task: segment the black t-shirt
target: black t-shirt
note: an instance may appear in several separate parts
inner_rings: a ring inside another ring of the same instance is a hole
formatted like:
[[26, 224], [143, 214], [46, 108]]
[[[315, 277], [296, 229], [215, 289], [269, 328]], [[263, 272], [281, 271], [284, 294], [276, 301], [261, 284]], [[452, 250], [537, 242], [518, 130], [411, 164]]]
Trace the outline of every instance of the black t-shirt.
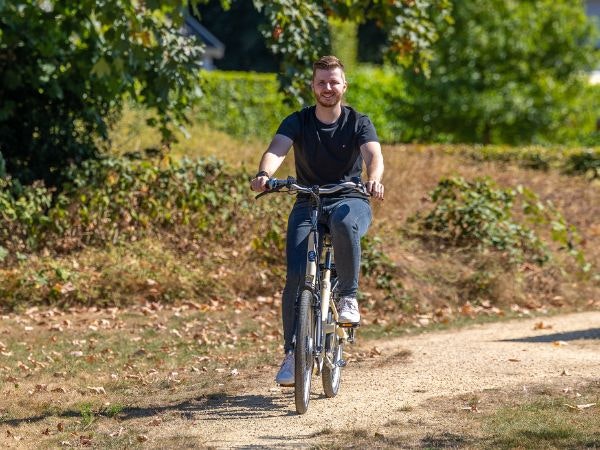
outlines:
[[[361, 177], [363, 160], [360, 151], [360, 146], [368, 142], [378, 142], [376, 131], [368, 116], [356, 112], [352, 107], [342, 106], [341, 114], [337, 121], [331, 124], [324, 124], [318, 120], [315, 113], [316, 108], [313, 104], [284, 118], [276, 133], [289, 137], [293, 142], [296, 171], [296, 176], [299, 183], [307, 186], [339, 183]], [[362, 196], [358, 194], [336, 194], [336, 196]]]

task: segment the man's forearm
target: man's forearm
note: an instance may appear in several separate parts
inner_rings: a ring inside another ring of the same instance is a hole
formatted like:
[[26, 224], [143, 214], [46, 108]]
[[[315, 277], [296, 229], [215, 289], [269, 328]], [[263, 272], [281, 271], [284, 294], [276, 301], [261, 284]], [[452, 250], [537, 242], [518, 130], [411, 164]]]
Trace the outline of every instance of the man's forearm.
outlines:
[[279, 156], [268, 151], [263, 154], [259, 165], [258, 172], [263, 172], [263, 171], [267, 173], [269, 177], [272, 177], [277, 170], [281, 165], [285, 157], [283, 156]]
[[371, 160], [366, 163], [367, 175], [368, 181], [372, 181], [381, 182], [383, 175], [384, 171], [384, 167], [383, 156], [380, 154], [376, 154], [371, 156]]

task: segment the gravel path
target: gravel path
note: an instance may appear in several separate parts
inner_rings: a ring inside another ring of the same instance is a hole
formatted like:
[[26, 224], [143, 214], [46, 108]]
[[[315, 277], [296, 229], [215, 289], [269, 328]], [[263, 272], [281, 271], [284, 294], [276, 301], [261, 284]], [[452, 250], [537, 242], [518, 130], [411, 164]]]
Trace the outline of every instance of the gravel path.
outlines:
[[302, 448], [313, 445], [322, 430], [376, 429], [392, 419], [402, 415], [418, 422], [420, 413], [410, 408], [442, 396], [456, 396], [488, 389], [524, 387], [542, 384], [555, 385], [559, 383], [597, 380], [600, 376], [600, 311], [472, 326], [464, 329], [427, 333], [369, 343], [364, 352], [376, 346], [381, 356], [350, 363], [344, 370], [340, 394], [334, 400], [323, 397], [320, 382], [313, 383], [313, 394], [308, 412], [300, 417], [295, 412], [292, 389], [281, 389], [274, 384], [272, 371], [260, 371], [247, 382], [242, 392], [201, 401], [196, 406], [193, 420], [177, 426], [179, 436], [184, 435], [195, 441], [219, 448]]

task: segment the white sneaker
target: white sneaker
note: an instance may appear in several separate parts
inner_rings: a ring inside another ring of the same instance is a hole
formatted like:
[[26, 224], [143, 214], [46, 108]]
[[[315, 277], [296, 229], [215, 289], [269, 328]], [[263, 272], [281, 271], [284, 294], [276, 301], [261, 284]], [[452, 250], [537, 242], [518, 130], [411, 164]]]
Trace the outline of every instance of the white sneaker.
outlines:
[[286, 355], [283, 361], [275, 379], [276, 383], [283, 386], [294, 386], [295, 382], [295, 360], [293, 351], [286, 354]]
[[337, 305], [339, 317], [338, 321], [342, 323], [360, 323], [360, 313], [358, 307], [357, 300], [352, 297], [341, 297]]

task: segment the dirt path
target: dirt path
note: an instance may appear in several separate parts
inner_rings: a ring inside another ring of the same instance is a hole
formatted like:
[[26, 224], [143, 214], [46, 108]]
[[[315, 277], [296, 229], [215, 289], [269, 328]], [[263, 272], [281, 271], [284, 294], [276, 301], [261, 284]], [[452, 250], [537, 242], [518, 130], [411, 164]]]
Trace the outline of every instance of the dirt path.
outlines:
[[[341, 392], [335, 399], [322, 398], [320, 382], [313, 387], [313, 396], [307, 413], [302, 416], [296, 415], [293, 402], [293, 389], [279, 389], [273, 382], [274, 373], [263, 371], [248, 380], [242, 391], [197, 402], [193, 407], [194, 417], [186, 422], [173, 423], [173, 428], [161, 429], [159, 439], [171, 434], [219, 448], [256, 448], [305, 447], [311, 445], [323, 430], [375, 429], [394, 419], [418, 423], [421, 412], [410, 408], [442, 396], [452, 396], [497, 388], [522, 388], [542, 384], [573, 383], [600, 378], [600, 312], [589, 312], [539, 319], [530, 319], [474, 326], [466, 329], [428, 333], [368, 344], [381, 350], [381, 356], [351, 363], [344, 371]], [[545, 328], [536, 327], [542, 319]], [[335, 420], [328, 419], [335, 410]]]

